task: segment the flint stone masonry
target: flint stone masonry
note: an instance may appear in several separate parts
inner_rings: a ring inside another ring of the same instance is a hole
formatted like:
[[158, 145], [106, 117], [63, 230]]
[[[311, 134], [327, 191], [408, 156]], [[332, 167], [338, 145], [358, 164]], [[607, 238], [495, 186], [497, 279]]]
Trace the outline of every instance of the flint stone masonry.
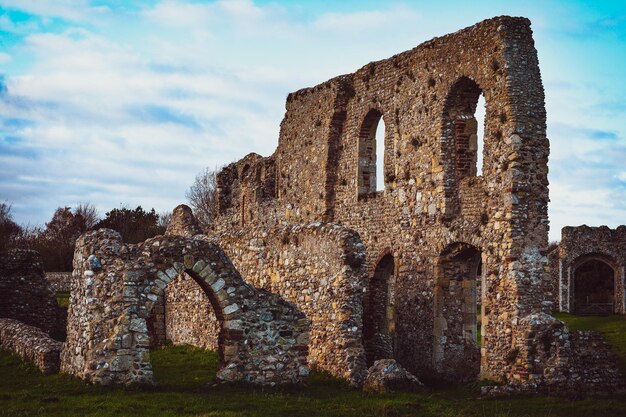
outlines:
[[58, 373], [60, 365], [60, 354], [63, 344], [62, 342], [52, 339], [49, 335], [40, 329], [23, 323], [17, 320], [12, 319], [0, 318], [0, 347], [17, 354], [25, 360], [32, 362], [36, 366], [46, 375]]
[[301, 312], [277, 295], [253, 287], [245, 282], [219, 247], [199, 237], [158, 236], [136, 245], [124, 243], [117, 232], [106, 228], [81, 235], [76, 244], [70, 306], [68, 316], [67, 340], [61, 355], [61, 370], [98, 384], [125, 383], [155, 383], [149, 353], [150, 340], [147, 322], [154, 305], [170, 281], [184, 273], [192, 277], [208, 295], [221, 327], [218, 348], [221, 365], [217, 378], [223, 381], [242, 381], [263, 385], [302, 383], [308, 374], [306, 363], [309, 322]]
[[60, 292], [69, 292], [70, 288], [72, 272], [46, 272], [45, 276], [50, 285], [55, 293]]
[[580, 332], [570, 332], [562, 322], [547, 314], [539, 313], [524, 317], [514, 330], [512, 348], [506, 358], [512, 365], [508, 377], [508, 385], [499, 387], [484, 387], [483, 393], [493, 395], [541, 392], [549, 394], [580, 395], [587, 393], [606, 394], [626, 392], [623, 378], [618, 369], [615, 355], [599, 333], [590, 331]]
[[418, 391], [424, 386], [417, 378], [399, 365], [392, 359], [382, 359], [375, 362], [373, 366], [368, 370], [368, 374], [363, 385], [363, 390], [366, 392], [382, 394], [406, 391]]
[[[176, 345], [187, 344], [207, 349], [218, 350], [218, 341], [220, 326], [208, 296], [188, 274], [180, 274], [165, 287], [163, 296], [156, 300], [152, 312], [148, 321], [148, 325], [152, 347], [169, 342]], [[203, 233], [190, 208], [185, 205], [179, 205], [173, 210], [172, 217], [166, 231], [166, 236], [174, 236], [191, 237]]]
[[[576, 288], [576, 272], [583, 272], [583, 267], [591, 262], [595, 262], [608, 267], [609, 288], [602, 300], [598, 300], [595, 307], [599, 308], [601, 304], [609, 304], [607, 313], [626, 314], [625, 276], [626, 270], [626, 226], [622, 225], [613, 230], [606, 226], [594, 227], [584, 225], [577, 227], [564, 227], [561, 232], [562, 236], [558, 249], [551, 254], [553, 259], [551, 268], [553, 285], [558, 295], [558, 307], [559, 311], [585, 314], [586, 307], [591, 309], [590, 313], [599, 312], [594, 310], [593, 299], [587, 300], [579, 294], [585, 288]], [[594, 278], [591, 274], [581, 278]], [[594, 282], [592, 286], [599, 286], [600, 282]], [[583, 287], [585, 282], [579, 282], [579, 287]], [[589, 301], [588, 305], [582, 306], [585, 301]], [[580, 305], [576, 305], [577, 298]]]
[[49, 335], [62, 340], [65, 326], [65, 312], [57, 303], [54, 292], [46, 279], [40, 254], [36, 251], [19, 249], [14, 249], [9, 251], [0, 253], [0, 318], [11, 318], [41, 329]]
[[[223, 169], [217, 176], [218, 215], [214, 235], [243, 233], [239, 247], [250, 246], [246, 229], [253, 228], [272, 237], [277, 230], [318, 221], [334, 223], [357, 232], [365, 246], [366, 258], [362, 269], [370, 281], [379, 263], [388, 253], [394, 257], [394, 291], [380, 291], [380, 297], [395, 293], [391, 357], [413, 374], [435, 376], [451, 381], [482, 377], [505, 382], [513, 368], [506, 355], [512, 349], [514, 329], [523, 317], [551, 309], [544, 298], [547, 269], [548, 146], [543, 88], [529, 19], [501, 16], [430, 41], [385, 60], [370, 63], [354, 73], [339, 76], [314, 87], [302, 89], [288, 96], [277, 149], [269, 158], [251, 154]], [[441, 273], [442, 257], [459, 244], [473, 247], [481, 263], [482, 347], [467, 348], [468, 337], [444, 333], [467, 329], [468, 306], [457, 308], [450, 305], [459, 278]], [[477, 175], [476, 105], [481, 94], [485, 97], [486, 109], [482, 175]], [[373, 146], [376, 140], [384, 142], [384, 191], [375, 192], [375, 153]], [[288, 288], [292, 283], [292, 275], [278, 275], [274, 286]], [[371, 134], [381, 116], [386, 128], [383, 139]], [[457, 363], [468, 362], [473, 374]], [[363, 326], [368, 327], [369, 316], [362, 316]], [[236, 263], [239, 255], [226, 248]], [[364, 303], [376, 302], [365, 296]]]
[[277, 294], [298, 306], [311, 322], [308, 363], [310, 367], [328, 372], [335, 376], [345, 378], [357, 386], [362, 382], [367, 370], [362, 340], [363, 297], [366, 279], [362, 266], [365, 256], [364, 247], [357, 233], [340, 226], [318, 222], [305, 225], [275, 228], [269, 233], [262, 227], [249, 227], [232, 234], [225, 232], [216, 237], [217, 241], [248, 281], [256, 286]]

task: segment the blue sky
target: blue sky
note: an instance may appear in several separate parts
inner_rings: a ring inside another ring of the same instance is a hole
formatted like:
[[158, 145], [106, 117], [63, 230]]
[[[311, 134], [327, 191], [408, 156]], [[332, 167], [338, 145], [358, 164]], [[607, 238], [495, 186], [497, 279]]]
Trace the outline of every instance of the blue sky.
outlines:
[[184, 193], [202, 167], [224, 165], [252, 151], [268, 156], [276, 147], [286, 94], [411, 48], [427, 40], [457, 30], [496, 15], [526, 16], [531, 19], [545, 88], [551, 156], [549, 164], [551, 239], [558, 239], [563, 225], [617, 225], [626, 223], [626, 21], [626, 3], [618, 1], [494, 1], [490, 2], [434, 1], [205, 1], [168, 0], [162, 1], [0, 0], [0, 200], [12, 203], [16, 221], [40, 225], [49, 219], [56, 207], [90, 201], [103, 213], [122, 204], [166, 211], [185, 201]]

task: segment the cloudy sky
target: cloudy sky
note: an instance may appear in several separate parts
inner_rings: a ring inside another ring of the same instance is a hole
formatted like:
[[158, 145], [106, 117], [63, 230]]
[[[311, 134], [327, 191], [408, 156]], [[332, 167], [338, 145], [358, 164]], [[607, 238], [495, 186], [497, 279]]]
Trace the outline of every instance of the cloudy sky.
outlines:
[[172, 0], [0, 0], [0, 202], [12, 203], [14, 216], [19, 223], [41, 224], [48, 220], [56, 207], [92, 201], [102, 214], [120, 204], [167, 211], [185, 200], [185, 191], [202, 168], [226, 165], [251, 151], [269, 156], [276, 146], [286, 94], [411, 48], [435, 36], [449, 33], [496, 15], [525, 16], [531, 18], [547, 98], [548, 136], [551, 141], [550, 178], [551, 239], [558, 239], [562, 225], [616, 225], [626, 223], [626, 3], [622, 1], [330, 1], [262, 1], [240, 0], [208, 1]]

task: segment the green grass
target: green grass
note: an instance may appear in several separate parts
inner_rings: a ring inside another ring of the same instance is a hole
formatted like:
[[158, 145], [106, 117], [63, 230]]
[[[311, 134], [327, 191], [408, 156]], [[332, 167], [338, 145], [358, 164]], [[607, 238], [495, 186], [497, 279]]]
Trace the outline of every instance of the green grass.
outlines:
[[625, 317], [616, 315], [612, 316], [580, 316], [564, 313], [553, 314], [556, 318], [565, 322], [570, 330], [592, 330], [600, 332], [611, 346], [613, 350], [618, 356], [620, 369], [625, 376], [626, 374], [626, 321]]
[[70, 293], [68, 292], [57, 292], [56, 295], [56, 299], [59, 306], [67, 308], [69, 305], [69, 301]]
[[561, 416], [611, 416], [626, 415], [626, 398], [589, 398], [577, 401], [548, 397], [523, 397], [508, 399], [477, 400], [479, 383], [416, 394], [408, 393], [389, 395], [368, 395], [349, 387], [345, 382], [321, 373], [312, 373], [307, 387], [263, 388], [241, 385], [216, 385], [214, 379], [217, 366], [217, 354], [186, 346], [175, 346], [153, 351], [152, 356], [155, 373], [159, 385], [155, 387], [111, 387], [91, 386], [69, 375], [54, 375], [45, 377], [35, 368], [9, 353], [0, 351], [0, 416], [210, 416], [231, 417], [254, 416], [303, 416], [307, 417], [330, 416], [450, 416], [473, 417], [496, 416], [504, 417]]

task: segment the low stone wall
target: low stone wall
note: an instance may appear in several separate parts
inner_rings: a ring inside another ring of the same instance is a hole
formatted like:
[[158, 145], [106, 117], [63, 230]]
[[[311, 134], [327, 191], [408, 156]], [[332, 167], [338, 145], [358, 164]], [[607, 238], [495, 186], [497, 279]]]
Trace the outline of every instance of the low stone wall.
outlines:
[[11, 319], [0, 319], [0, 345], [2, 348], [17, 354], [24, 359], [33, 363], [46, 375], [58, 372], [60, 367], [60, 353], [64, 343], [51, 339], [47, 334], [40, 329], [32, 326], [27, 325], [17, 320]]
[[522, 319], [513, 332], [513, 347], [507, 358], [512, 365], [507, 381], [508, 385], [497, 387], [485, 387], [485, 391], [493, 395], [515, 393], [535, 393], [540, 392], [548, 394], [566, 395], [605, 394], [624, 392], [624, 379], [618, 369], [615, 355], [599, 333], [590, 331], [580, 332], [570, 332], [564, 323], [547, 314], [541, 313], [530, 315]]
[[280, 295], [295, 304], [304, 312], [311, 322], [309, 353], [308, 360], [309, 366], [326, 371], [335, 376], [347, 379], [357, 386], [362, 383], [367, 371], [362, 339], [363, 300], [366, 278], [363, 268], [365, 249], [357, 233], [341, 226], [318, 222], [305, 225], [285, 226], [271, 229], [260, 227], [251, 228], [234, 234], [222, 233], [216, 239], [246, 280], [254, 285]]
[[70, 271], [68, 272], [46, 272], [45, 275], [50, 285], [55, 293], [62, 292], [70, 292], [71, 280], [72, 272]]
[[65, 329], [65, 312], [57, 303], [54, 292], [46, 279], [40, 254], [32, 250], [14, 249], [0, 254], [0, 318], [11, 318], [39, 328], [59, 340], [63, 340]]

